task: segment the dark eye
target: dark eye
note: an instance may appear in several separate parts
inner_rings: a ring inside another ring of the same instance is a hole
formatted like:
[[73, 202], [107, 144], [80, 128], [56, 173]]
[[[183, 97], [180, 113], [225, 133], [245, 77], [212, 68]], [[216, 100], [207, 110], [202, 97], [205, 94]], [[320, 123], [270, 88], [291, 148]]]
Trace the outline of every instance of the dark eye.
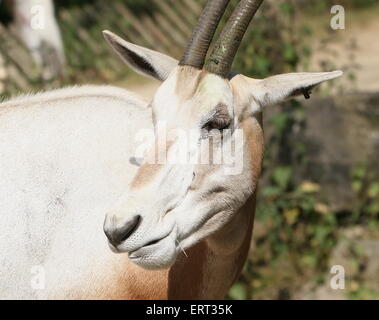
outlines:
[[209, 131], [210, 131], [213, 129], [221, 130], [225, 129], [229, 127], [231, 123], [231, 119], [228, 117], [218, 116], [207, 122], [203, 127]]

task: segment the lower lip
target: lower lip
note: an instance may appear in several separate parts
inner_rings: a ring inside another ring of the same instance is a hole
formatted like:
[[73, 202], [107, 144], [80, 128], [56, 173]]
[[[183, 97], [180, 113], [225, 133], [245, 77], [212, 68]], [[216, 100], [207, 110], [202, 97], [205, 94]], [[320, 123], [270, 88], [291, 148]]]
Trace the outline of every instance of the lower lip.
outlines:
[[171, 231], [169, 234], [164, 237], [160, 239], [156, 242], [152, 244], [148, 245], [146, 245], [136, 250], [129, 253], [129, 257], [131, 260], [135, 260], [141, 258], [147, 254], [145, 253], [148, 253], [154, 251], [160, 247], [161, 247], [162, 242], [163, 242], [169, 238], [171, 234]]

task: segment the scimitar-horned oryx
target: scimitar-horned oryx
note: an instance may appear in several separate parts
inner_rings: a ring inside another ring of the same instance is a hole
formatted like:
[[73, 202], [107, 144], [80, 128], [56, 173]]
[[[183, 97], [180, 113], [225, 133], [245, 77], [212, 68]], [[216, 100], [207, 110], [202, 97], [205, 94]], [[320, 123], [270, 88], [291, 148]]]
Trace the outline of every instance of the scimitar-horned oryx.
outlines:
[[[0, 298], [105, 298], [126, 299], [223, 298], [239, 274], [247, 255], [252, 232], [257, 186], [262, 164], [263, 150], [262, 110], [267, 106], [299, 94], [308, 95], [308, 91], [320, 83], [340, 76], [342, 72], [284, 74], [260, 80], [229, 72], [244, 33], [263, 0], [241, 0], [229, 20], [208, 59], [206, 55], [217, 26], [228, 4], [229, 0], [209, 0], [180, 62], [170, 57], [127, 42], [107, 30], [104, 37], [128, 65], [138, 72], [163, 81], [150, 104], [125, 90], [106, 86], [92, 86], [76, 87], [16, 98], [0, 105]], [[191, 134], [187, 147], [187, 156], [208, 154], [212, 159], [221, 147], [231, 141], [234, 159], [238, 159], [239, 171], [231, 172], [225, 163], [151, 161], [155, 155], [167, 155], [180, 148], [184, 140], [168, 133], [174, 131]], [[134, 135], [142, 129], [153, 129], [154, 141], [143, 153], [145, 158], [139, 167], [135, 165], [139, 160], [135, 151], [141, 146]], [[167, 144], [162, 142], [163, 130], [167, 135]]]

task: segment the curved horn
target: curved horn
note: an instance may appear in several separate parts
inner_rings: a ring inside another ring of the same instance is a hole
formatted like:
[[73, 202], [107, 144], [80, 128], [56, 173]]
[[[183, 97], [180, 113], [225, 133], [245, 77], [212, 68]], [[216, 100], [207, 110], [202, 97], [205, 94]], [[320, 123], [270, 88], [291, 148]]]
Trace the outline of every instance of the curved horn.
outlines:
[[210, 72], [218, 75], [224, 78], [228, 78], [233, 61], [243, 37], [253, 17], [263, 1], [264, 0], [241, 0], [222, 32], [214, 47], [212, 52], [206, 64], [205, 69]]
[[191, 38], [187, 45], [185, 52], [178, 65], [185, 65], [192, 66], [199, 69], [203, 67], [206, 55], [215, 32], [229, 2], [229, 0], [209, 0], [200, 17], [197, 25], [195, 28]]

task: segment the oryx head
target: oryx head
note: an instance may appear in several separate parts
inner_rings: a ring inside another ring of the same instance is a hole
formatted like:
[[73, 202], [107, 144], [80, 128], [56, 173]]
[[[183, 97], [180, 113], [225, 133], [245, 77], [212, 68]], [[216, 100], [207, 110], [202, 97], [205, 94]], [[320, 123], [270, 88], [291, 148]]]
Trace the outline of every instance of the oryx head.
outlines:
[[[325, 73], [304, 73], [284, 74], [260, 80], [229, 72], [233, 60], [247, 27], [263, 0], [241, 0], [229, 20], [208, 59], [206, 55], [218, 24], [228, 4], [229, 0], [209, 0], [202, 14], [184, 54], [179, 62], [168, 56], [129, 43], [108, 31], [104, 32], [105, 38], [122, 58], [136, 71], [162, 81], [151, 103], [154, 125], [154, 141], [146, 152], [144, 160], [122, 198], [107, 214], [104, 225], [104, 229], [113, 250], [117, 252], [129, 252], [129, 259], [146, 268], [164, 268], [173, 264], [179, 252], [222, 230], [237, 219], [239, 210], [255, 192], [260, 174], [263, 154], [263, 135], [261, 123], [261, 111], [266, 106], [300, 94], [307, 96], [310, 89], [322, 82], [341, 76], [341, 71]], [[232, 238], [227, 250], [233, 250], [234, 243]], [[238, 237], [238, 224], [237, 231], [228, 233]]]

